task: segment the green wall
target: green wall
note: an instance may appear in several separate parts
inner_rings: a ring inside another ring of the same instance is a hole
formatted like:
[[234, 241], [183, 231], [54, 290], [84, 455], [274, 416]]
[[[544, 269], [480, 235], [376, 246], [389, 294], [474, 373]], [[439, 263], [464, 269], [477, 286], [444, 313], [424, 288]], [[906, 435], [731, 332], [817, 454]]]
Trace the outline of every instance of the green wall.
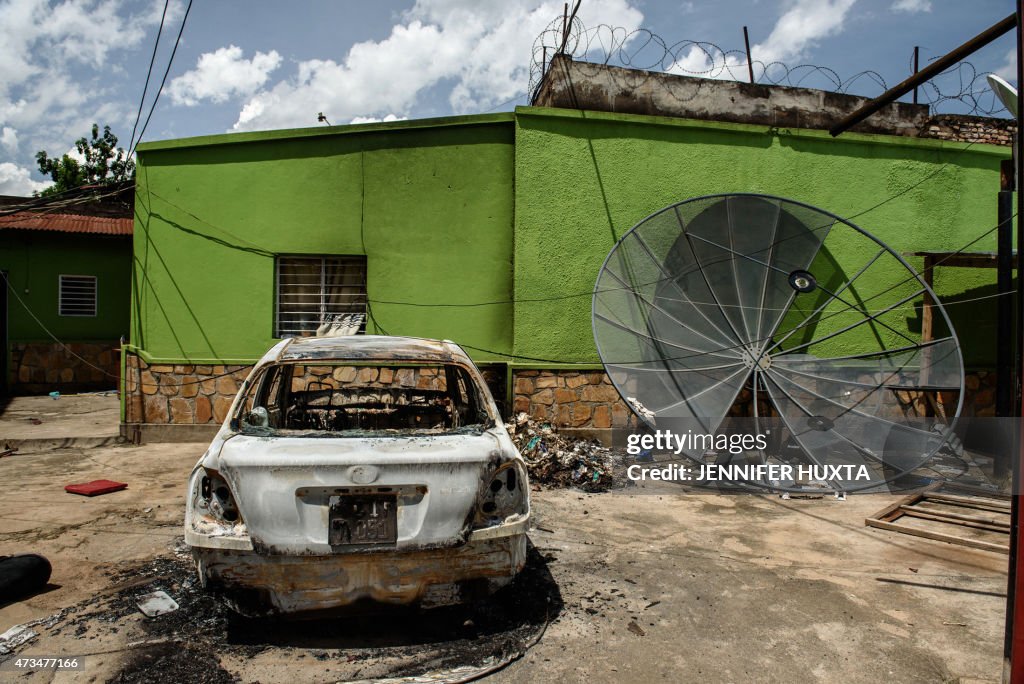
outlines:
[[[0, 270], [6, 270], [14, 293], [8, 293], [9, 342], [54, 342], [31, 313], [56, 337], [65, 342], [114, 341], [129, 334], [129, 320], [131, 237], [60, 233], [51, 231], [4, 230], [0, 245]], [[58, 315], [59, 279], [60, 274], [97, 276], [97, 315], [93, 317], [71, 317]]]
[[[835, 140], [825, 132], [541, 108], [516, 109], [515, 277], [515, 355], [562, 361], [598, 361], [591, 333], [591, 296], [599, 269], [617, 239], [646, 216], [670, 204], [701, 195], [741, 192], [776, 195], [814, 205], [850, 220], [890, 245], [897, 252], [954, 250], [995, 225], [999, 161], [1010, 157], [1007, 147], [845, 133]], [[948, 307], [962, 342], [968, 366], [994, 364], [994, 299], [984, 303]], [[936, 270], [935, 289], [944, 302], [994, 293], [995, 271], [941, 268]], [[839, 250], [835, 255], [849, 275], [873, 254], [861, 248]], [[920, 311], [904, 316], [901, 325], [913, 333], [920, 325]], [[970, 249], [995, 250], [995, 233]], [[864, 213], [870, 208], [899, 193], [904, 194]], [[908, 260], [920, 269], [920, 258]], [[862, 285], [871, 289], [870, 277]]]
[[[497, 353], [512, 351], [513, 128], [511, 115], [485, 116], [210, 137], [139, 146], [132, 343], [152, 360], [252, 361], [274, 344], [274, 254], [367, 255], [367, 286], [374, 318], [387, 333], [452, 339]], [[472, 308], [417, 306], [498, 300], [504, 304]], [[492, 353], [475, 352], [477, 360], [503, 358]], [[371, 322], [367, 332], [380, 332]]]
[[[994, 225], [999, 162], [1010, 154], [1005, 147], [847, 133], [835, 140], [825, 132], [538, 108], [521, 108], [506, 114], [218, 136], [140, 145], [137, 199], [132, 341], [150, 361], [248, 362], [274, 344], [274, 254], [366, 254], [373, 315], [386, 333], [456, 339], [479, 361], [509, 360], [524, 366], [598, 363], [590, 326], [591, 293], [600, 266], [617, 239], [648, 214], [685, 198], [729, 192], [759, 192], [807, 203], [850, 219], [900, 252], [955, 249]], [[947, 307], [962, 339], [968, 366], [993, 365], [994, 300]], [[995, 271], [939, 268], [935, 280], [937, 293], [948, 303], [994, 293]], [[871, 256], [855, 240], [834, 255], [841, 270], [853, 271]], [[913, 333], [920, 324], [920, 311], [911, 311], [897, 323]], [[995, 249], [994, 233], [971, 249]], [[867, 294], [885, 278], [865, 278], [862, 286]]]

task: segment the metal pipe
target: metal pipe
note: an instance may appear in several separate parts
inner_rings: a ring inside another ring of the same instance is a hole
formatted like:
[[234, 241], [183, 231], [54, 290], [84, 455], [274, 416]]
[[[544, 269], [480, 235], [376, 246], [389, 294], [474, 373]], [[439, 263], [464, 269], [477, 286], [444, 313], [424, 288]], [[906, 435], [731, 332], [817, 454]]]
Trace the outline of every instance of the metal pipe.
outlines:
[[[1020, 409], [1022, 405], [1019, 382], [1015, 382], [1015, 394], [1018, 398], [1010, 453], [1012, 463], [1011, 496], [1011, 528], [1010, 533], [1003, 677], [1004, 682], [1024, 682], [1024, 606], [1020, 602], [1024, 595], [1024, 579], [1020, 572], [1024, 559], [1020, 556], [1024, 547], [1020, 522], [1020, 508], [1022, 444]], [[1020, 192], [1021, 162], [1018, 148], [1024, 114], [1024, 57], [1022, 51], [1024, 44], [1024, 0], [1017, 0], [1016, 4], [1017, 94], [1017, 132], [1014, 149], [1017, 222], [1018, 273], [1017, 284], [1017, 323], [1024, 326], [1024, 280], [1020, 261], [1024, 256], [1024, 231], [1019, 230], [1024, 208], [1024, 193]], [[1015, 338], [1017, 355], [1014, 366], [1016, 372], [1014, 382], [1022, 377], [1021, 363], [1024, 358], [1024, 336], [1018, 334]]]
[[[997, 309], [997, 343], [996, 358], [997, 376], [996, 399], [996, 415], [1002, 418], [1010, 418], [1013, 414], [1013, 385], [1014, 363], [1013, 334], [1014, 302], [1010, 293], [1013, 287], [1013, 189], [1004, 187], [998, 194], [997, 217], [998, 222], [997, 243], [997, 291], [999, 295]], [[1005, 475], [1008, 470], [1009, 458], [996, 460], [997, 474]]]
[[754, 76], [752, 64], [752, 59], [749, 38], [747, 25], [743, 29], [744, 38], [747, 60], [748, 70], [750, 83], [754, 83]]
[[[916, 74], [919, 72], [919, 46], [915, 46], [913, 54], [913, 73]], [[919, 86], [915, 85], [913, 91], [913, 103], [918, 105], [918, 87]]]
[[928, 81], [949, 67], [1013, 29], [1016, 24], [1016, 13], [1011, 15], [974, 37], [917, 73], [884, 93], [880, 96], [866, 103], [831, 128], [829, 132], [834, 138], [908, 92], [916, 86]]

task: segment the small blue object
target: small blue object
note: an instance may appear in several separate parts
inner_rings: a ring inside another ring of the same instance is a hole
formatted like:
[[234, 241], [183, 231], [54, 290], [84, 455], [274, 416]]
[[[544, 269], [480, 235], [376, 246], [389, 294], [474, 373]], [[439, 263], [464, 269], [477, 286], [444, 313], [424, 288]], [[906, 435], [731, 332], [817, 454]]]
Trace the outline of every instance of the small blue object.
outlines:
[[653, 462], [652, 450], [648, 449], [640, 452], [636, 457], [636, 461], [641, 462]]
[[54, 391], [49, 393], [49, 395], [52, 399], [56, 400], [60, 398], [60, 392], [58, 391]]
[[541, 440], [540, 436], [534, 436], [528, 443], [526, 449], [528, 451], [532, 450], [537, 444]]

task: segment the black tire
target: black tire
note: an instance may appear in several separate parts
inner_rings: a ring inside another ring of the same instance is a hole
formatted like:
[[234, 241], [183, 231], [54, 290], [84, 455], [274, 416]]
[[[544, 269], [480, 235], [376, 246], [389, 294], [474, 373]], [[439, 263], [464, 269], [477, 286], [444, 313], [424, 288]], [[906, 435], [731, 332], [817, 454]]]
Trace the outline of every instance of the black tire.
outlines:
[[51, 576], [52, 568], [48, 560], [40, 555], [32, 554], [26, 554], [7, 557], [0, 560], [0, 603], [6, 604], [37, 592], [46, 586]]

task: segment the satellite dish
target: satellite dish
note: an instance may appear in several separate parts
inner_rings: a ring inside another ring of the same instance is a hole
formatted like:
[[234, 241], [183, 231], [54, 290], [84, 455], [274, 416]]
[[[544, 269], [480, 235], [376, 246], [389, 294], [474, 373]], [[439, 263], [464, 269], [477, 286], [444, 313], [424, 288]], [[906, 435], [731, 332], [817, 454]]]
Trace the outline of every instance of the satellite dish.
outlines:
[[[771, 432], [774, 447], [724, 454], [687, 446], [680, 454], [696, 462], [773, 463], [818, 466], [849, 465], [867, 467], [871, 479], [838, 478], [825, 482], [750, 480], [744, 484], [784, 491], [855, 491], [877, 488], [918, 468], [950, 443], [963, 400], [963, 365], [959, 344], [947, 315], [928, 285], [899, 254], [861, 228], [828, 212], [787, 199], [755, 194], [705, 196], [673, 204], [640, 221], [615, 244], [599, 274], [593, 299], [593, 330], [599, 354], [612, 382], [642, 423], [653, 429], [689, 429], [709, 435], [729, 430], [732, 416], [745, 415], [757, 432]], [[936, 339], [922, 340], [920, 325], [925, 296], [930, 297]], [[926, 393], [943, 393], [946, 403], [925, 402]]]
[[1018, 118], [1018, 91], [1004, 79], [994, 74], [989, 74], [985, 77], [993, 91], [1008, 111], [1014, 118]]

